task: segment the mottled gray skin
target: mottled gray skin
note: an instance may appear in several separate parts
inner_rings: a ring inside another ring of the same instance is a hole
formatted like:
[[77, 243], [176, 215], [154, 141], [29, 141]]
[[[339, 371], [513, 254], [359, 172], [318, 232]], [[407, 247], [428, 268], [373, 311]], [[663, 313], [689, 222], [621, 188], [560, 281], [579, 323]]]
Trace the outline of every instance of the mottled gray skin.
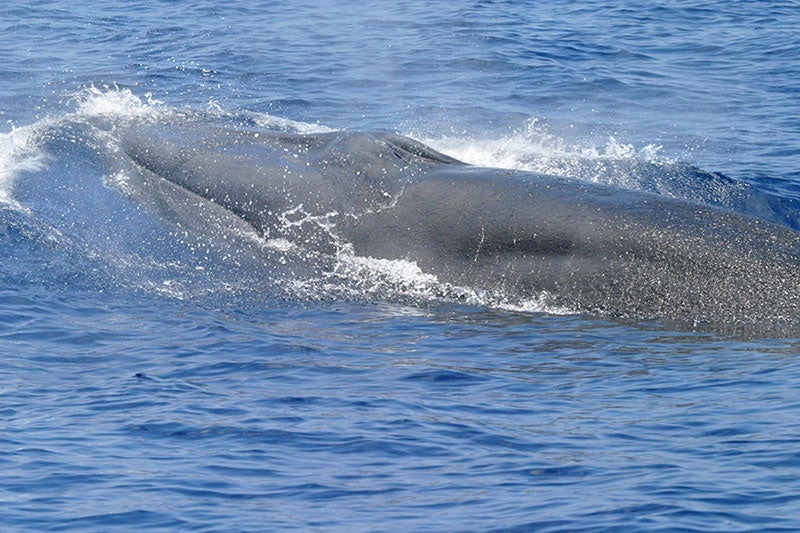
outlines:
[[[798, 324], [800, 300], [800, 232], [725, 210], [661, 196], [539, 174], [474, 167], [449, 158], [411, 139], [383, 133], [331, 133], [308, 135], [175, 127], [150, 127], [121, 133], [122, 148], [138, 166], [234, 212], [266, 236], [300, 238], [322, 249], [349, 243], [358, 256], [415, 261], [423, 271], [434, 274], [442, 281], [502, 293], [520, 299], [548, 294], [552, 303], [581, 311], [617, 316], [696, 323], [784, 325]], [[303, 215], [322, 216], [333, 225], [323, 232], [335, 239], [321, 237], [318, 223], [298, 223], [288, 228], [286, 220], [299, 220]]]

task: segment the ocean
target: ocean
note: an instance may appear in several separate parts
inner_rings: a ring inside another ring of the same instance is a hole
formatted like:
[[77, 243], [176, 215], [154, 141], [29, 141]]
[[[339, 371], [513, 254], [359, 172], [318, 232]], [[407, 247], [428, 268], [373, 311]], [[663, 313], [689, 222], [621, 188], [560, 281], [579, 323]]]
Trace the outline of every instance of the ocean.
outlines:
[[[304, 2], [239, 0], [88, 2], [41, 0], [0, 6], [0, 422], [0, 525], [4, 531], [795, 531], [800, 529], [800, 336], [582, 312], [530, 300], [488, 299], [469, 287], [455, 295], [414, 262], [351, 256], [318, 262], [292, 252], [296, 243], [266, 239], [241, 220], [191, 199], [177, 204], [147, 195], [114, 136], [116, 123], [185, 121], [227, 128], [309, 134], [343, 131], [382, 131], [409, 136], [467, 164], [559, 176], [706, 203], [720, 199], [687, 168], [703, 169], [749, 195], [782, 207], [780, 223], [796, 229], [800, 203], [800, 3], [793, 1], [418, 1]], [[658, 178], [642, 181], [630, 169], [654, 168]]]

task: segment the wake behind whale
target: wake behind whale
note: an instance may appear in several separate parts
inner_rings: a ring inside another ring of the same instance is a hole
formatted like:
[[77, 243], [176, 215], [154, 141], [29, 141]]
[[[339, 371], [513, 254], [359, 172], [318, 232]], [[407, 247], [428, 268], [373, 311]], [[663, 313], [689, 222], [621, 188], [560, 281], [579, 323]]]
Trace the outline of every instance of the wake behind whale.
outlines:
[[470, 166], [406, 137], [384, 133], [331, 132], [308, 134], [217, 128], [193, 124], [158, 125], [142, 124], [116, 130], [123, 152], [148, 176], [157, 176], [238, 216], [266, 238], [276, 239], [330, 256], [346, 250], [357, 257], [410, 261], [441, 283], [504, 295], [507, 300], [544, 298], [549, 305], [601, 315], [712, 324], [797, 324], [800, 301], [800, 232], [736, 212], [669, 197], [537, 173]]

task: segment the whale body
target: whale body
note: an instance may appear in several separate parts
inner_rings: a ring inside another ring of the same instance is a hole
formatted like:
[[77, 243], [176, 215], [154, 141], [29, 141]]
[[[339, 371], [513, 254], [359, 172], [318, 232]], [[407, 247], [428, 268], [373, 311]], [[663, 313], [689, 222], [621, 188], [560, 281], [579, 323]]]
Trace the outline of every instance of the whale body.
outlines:
[[655, 194], [543, 174], [470, 166], [409, 138], [381, 132], [286, 133], [186, 126], [148, 125], [118, 131], [122, 151], [140, 168], [227, 209], [269, 238], [287, 238], [329, 254], [346, 245], [358, 256], [411, 261], [443, 282], [509, 295], [522, 300], [546, 295], [549, 303], [582, 312], [621, 317], [715, 324], [795, 324], [800, 316], [800, 234], [793, 229], [729, 210]]

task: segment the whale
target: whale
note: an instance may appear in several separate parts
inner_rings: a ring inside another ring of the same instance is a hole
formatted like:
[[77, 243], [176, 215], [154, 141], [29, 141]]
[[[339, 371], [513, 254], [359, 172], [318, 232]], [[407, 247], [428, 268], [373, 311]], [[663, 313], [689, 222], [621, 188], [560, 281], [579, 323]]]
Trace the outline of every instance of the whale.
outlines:
[[335, 131], [319, 133], [302, 133], [188, 124], [137, 124], [115, 131], [122, 153], [142, 172], [180, 188], [235, 215], [267, 239], [283, 239], [331, 255], [345, 248], [360, 257], [410, 261], [443, 283], [504, 295], [511, 300], [542, 298], [552, 305], [592, 315], [697, 324], [758, 325], [794, 325], [800, 321], [800, 233], [792, 228], [728, 209], [664, 195], [546, 174], [469, 165], [410, 138], [386, 132]]

